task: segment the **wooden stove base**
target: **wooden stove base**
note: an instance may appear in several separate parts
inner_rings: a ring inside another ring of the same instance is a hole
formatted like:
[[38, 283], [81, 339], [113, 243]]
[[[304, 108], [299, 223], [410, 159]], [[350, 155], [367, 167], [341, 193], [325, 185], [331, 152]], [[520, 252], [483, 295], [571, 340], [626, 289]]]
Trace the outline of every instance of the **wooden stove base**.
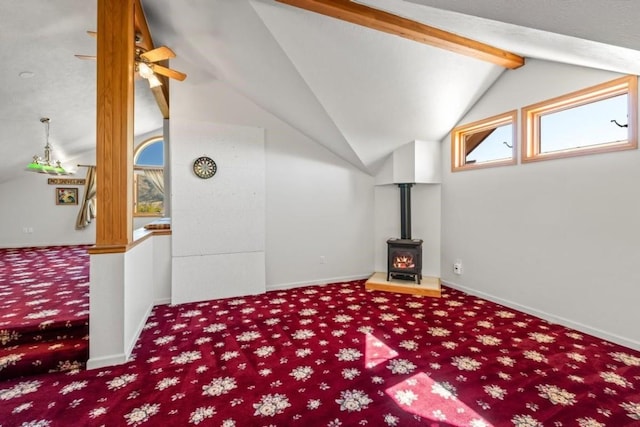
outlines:
[[421, 280], [421, 284], [417, 284], [413, 281], [409, 281], [394, 279], [387, 281], [387, 274], [382, 272], [376, 272], [369, 278], [365, 284], [365, 288], [369, 290], [375, 290], [399, 293], [403, 293], [435, 297], [441, 297], [441, 286], [440, 279], [435, 277], [423, 276]]

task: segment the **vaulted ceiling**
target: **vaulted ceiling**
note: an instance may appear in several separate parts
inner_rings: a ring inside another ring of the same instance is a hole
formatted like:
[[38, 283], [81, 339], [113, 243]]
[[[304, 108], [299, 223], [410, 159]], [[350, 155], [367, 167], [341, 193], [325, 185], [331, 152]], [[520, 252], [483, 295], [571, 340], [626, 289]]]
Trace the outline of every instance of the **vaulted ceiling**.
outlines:
[[[269, 0], [141, 0], [156, 45], [168, 45], [178, 54], [170, 65], [190, 75], [183, 84], [200, 85], [214, 79], [224, 82], [269, 112], [365, 172], [373, 173], [394, 149], [415, 139], [440, 141], [492, 84], [507, 70], [498, 65]], [[96, 1], [76, 0], [0, 2], [0, 70], [0, 183], [20, 174], [33, 154], [42, 154], [45, 133], [39, 118], [51, 117], [51, 140], [57, 158], [70, 159], [95, 147], [95, 62], [77, 60], [73, 54], [95, 54], [95, 41], [84, 32], [96, 29]], [[541, 59], [640, 75], [640, 36], [634, 17], [640, 16], [640, 3], [629, 0], [603, 2], [599, 0], [485, 0], [477, 3], [466, 0], [364, 0], [359, 3], [500, 48], [530, 59]], [[140, 135], [161, 128], [162, 118], [145, 81], [136, 86], [136, 134]]]

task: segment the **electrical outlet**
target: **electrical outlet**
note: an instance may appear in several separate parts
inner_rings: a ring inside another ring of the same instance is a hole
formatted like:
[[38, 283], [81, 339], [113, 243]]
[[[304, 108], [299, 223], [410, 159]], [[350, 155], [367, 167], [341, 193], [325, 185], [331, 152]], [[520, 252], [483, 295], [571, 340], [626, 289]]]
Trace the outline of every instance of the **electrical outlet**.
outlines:
[[326, 264], [326, 257], [324, 256], [320, 256], [320, 264]]
[[454, 274], [461, 275], [462, 275], [463, 271], [462, 261], [460, 260], [456, 260], [456, 261], [453, 265], [453, 270]]

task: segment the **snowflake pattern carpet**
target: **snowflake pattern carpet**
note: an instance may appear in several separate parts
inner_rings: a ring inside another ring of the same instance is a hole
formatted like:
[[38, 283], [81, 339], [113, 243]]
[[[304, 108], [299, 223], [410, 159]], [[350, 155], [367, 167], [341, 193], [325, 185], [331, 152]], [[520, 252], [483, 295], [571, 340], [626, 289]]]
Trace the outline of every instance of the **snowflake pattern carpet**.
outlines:
[[363, 280], [196, 303], [155, 307], [136, 346], [133, 360], [124, 365], [96, 370], [55, 374], [0, 383], [0, 424], [4, 426], [212, 426], [235, 427], [258, 426], [442, 426], [519, 426], [574, 426], [583, 427], [640, 425], [640, 353], [443, 286], [442, 299], [365, 290]]
[[33, 248], [0, 249], [0, 380], [10, 378], [48, 372], [83, 368], [88, 356], [89, 283], [89, 257], [86, 246], [57, 246]]

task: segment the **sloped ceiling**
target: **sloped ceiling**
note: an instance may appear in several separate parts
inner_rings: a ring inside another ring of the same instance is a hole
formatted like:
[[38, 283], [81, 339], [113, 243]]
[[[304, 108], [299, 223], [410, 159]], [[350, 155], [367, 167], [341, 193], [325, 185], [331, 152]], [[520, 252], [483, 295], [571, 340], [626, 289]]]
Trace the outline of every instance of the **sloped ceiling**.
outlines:
[[640, 33], [637, 29], [639, 8], [638, 2], [631, 0], [605, 1], [599, 0], [502, 0], [480, 1], [456, 0], [408, 0], [404, 3], [411, 3], [478, 17], [528, 28], [540, 30], [637, 50], [640, 48]]
[[430, 25], [517, 53], [528, 58], [540, 59], [631, 74], [640, 74], [640, 34], [632, 28], [633, 16], [637, 16], [640, 11], [640, 3], [629, 1], [604, 2], [599, 0], [548, 0], [532, 2], [525, 0], [496, 0], [477, 2], [470, 2], [462, 0], [410, 0], [406, 1], [382, 0], [362, 0], [361, 3]]
[[503, 71], [501, 67], [440, 49], [294, 8], [256, 2], [252, 2], [257, 12], [289, 60], [323, 108], [327, 117], [333, 122], [366, 168], [374, 170], [377, 163], [396, 148], [416, 139], [439, 140], [451, 129], [460, 113], [473, 103]]
[[[187, 73], [190, 83], [198, 84], [213, 79], [221, 80], [285, 122], [365, 172], [375, 173], [380, 163], [396, 148], [415, 139], [440, 141], [501, 74], [509, 71], [488, 63], [267, 0], [191, 0], [183, 3], [170, 0], [142, 0], [155, 44], [169, 46], [178, 54], [171, 66]], [[3, 78], [0, 83], [0, 183], [20, 174], [33, 154], [41, 154], [45, 139], [40, 117], [51, 117], [51, 140], [55, 156], [64, 160], [92, 149], [95, 144], [95, 63], [76, 59], [73, 54], [95, 54], [95, 41], [84, 33], [95, 28], [96, 2], [82, 0], [0, 2], [0, 53]], [[640, 74], [640, 35], [633, 18], [640, 16], [640, 2], [628, 0], [605, 2], [598, 0], [485, 0], [476, 3], [465, 0], [366, 0], [361, 3], [504, 49], [523, 56], [605, 69], [625, 73]], [[144, 81], [136, 87], [136, 135], [161, 128], [161, 116]], [[34, 74], [28, 78], [18, 77], [24, 71]]]

